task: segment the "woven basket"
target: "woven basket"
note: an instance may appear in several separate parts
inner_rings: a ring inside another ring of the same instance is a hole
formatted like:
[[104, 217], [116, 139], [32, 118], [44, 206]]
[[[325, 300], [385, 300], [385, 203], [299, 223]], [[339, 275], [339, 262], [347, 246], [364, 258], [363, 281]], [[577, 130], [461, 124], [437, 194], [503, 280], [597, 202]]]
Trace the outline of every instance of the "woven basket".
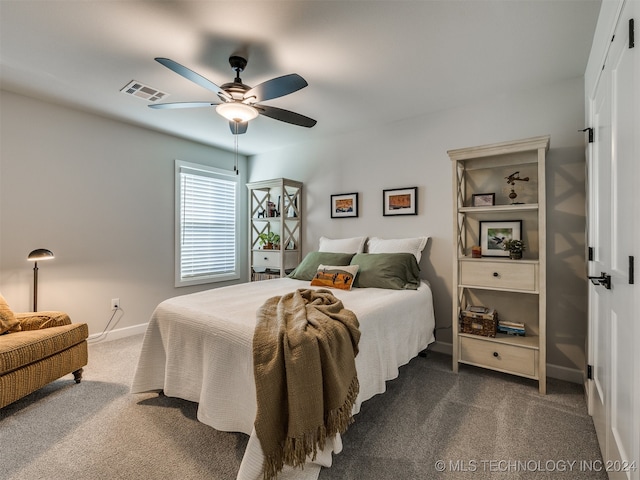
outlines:
[[486, 313], [478, 313], [465, 310], [460, 313], [459, 320], [459, 331], [463, 333], [479, 335], [489, 337], [496, 337], [498, 319], [498, 315], [495, 310], [491, 310]]

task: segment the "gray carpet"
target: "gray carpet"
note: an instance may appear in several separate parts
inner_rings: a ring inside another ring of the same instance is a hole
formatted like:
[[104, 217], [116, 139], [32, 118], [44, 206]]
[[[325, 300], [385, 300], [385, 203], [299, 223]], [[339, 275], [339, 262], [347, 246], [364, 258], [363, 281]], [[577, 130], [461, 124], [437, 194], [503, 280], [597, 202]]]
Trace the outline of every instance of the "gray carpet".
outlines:
[[[588, 465], [601, 459], [593, 424], [587, 413], [581, 386], [550, 379], [547, 396], [539, 396], [535, 382], [468, 367], [456, 375], [451, 372], [450, 357], [430, 352], [426, 358], [418, 357], [401, 369], [399, 378], [387, 383], [388, 391], [367, 401], [344, 437], [344, 451], [335, 457], [331, 469], [322, 469], [319, 479], [455, 479], [459, 478], [498, 479], [607, 479], [605, 472], [586, 472]], [[139, 336], [91, 345], [83, 382], [77, 386], [70, 375], [0, 410], [0, 476], [6, 480], [127, 479], [171, 478], [176, 479], [235, 479], [248, 438], [245, 434], [218, 432], [196, 420], [196, 404], [153, 394], [131, 395], [129, 389], [143, 337]]]

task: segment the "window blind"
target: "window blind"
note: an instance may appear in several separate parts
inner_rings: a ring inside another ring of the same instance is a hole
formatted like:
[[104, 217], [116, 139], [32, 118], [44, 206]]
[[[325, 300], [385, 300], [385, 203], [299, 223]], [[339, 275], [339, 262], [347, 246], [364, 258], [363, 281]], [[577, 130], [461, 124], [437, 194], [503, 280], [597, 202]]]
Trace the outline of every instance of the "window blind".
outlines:
[[181, 165], [177, 173], [179, 177], [179, 201], [177, 206], [179, 215], [178, 249], [179, 257], [176, 262], [180, 274], [175, 283], [182, 285], [210, 282], [238, 278], [237, 253], [237, 182], [235, 178], [210, 171], [191, 168]]

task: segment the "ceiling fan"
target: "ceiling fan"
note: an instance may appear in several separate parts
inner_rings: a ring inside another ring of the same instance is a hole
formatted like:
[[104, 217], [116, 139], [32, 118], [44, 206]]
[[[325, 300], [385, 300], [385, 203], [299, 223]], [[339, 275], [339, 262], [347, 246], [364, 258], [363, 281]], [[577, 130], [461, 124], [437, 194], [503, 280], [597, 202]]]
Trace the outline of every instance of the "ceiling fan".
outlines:
[[217, 94], [220, 101], [208, 102], [180, 102], [148, 105], [152, 109], [190, 108], [216, 106], [216, 111], [228, 120], [231, 131], [234, 135], [243, 134], [247, 131], [248, 121], [255, 118], [260, 114], [274, 119], [292, 124], [309, 128], [314, 126], [318, 122], [301, 114], [271, 106], [259, 104], [261, 102], [284, 96], [306, 87], [308, 83], [299, 74], [291, 74], [271, 79], [253, 87], [243, 84], [240, 75], [248, 63], [246, 59], [233, 54], [229, 59], [230, 66], [236, 73], [236, 77], [233, 82], [219, 86], [199, 74], [168, 58], [155, 58], [155, 60], [176, 73]]

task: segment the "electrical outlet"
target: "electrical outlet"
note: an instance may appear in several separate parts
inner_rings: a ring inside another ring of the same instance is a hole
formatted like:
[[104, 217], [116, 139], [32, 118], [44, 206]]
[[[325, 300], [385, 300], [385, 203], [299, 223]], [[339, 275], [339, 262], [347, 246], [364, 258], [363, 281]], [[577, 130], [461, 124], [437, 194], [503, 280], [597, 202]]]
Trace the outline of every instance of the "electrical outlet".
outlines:
[[120, 307], [120, 299], [118, 298], [115, 298], [111, 299], [111, 309], [114, 310], [118, 310]]

